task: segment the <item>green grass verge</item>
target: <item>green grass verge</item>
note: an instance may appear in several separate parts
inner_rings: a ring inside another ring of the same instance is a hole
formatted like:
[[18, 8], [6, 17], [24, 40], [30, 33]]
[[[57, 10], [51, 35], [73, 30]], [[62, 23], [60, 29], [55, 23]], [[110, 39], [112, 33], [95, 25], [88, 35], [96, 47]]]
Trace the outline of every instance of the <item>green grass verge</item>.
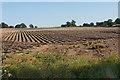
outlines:
[[2, 67], [3, 73], [3, 78], [38, 78], [117, 78], [119, 77], [118, 73], [119, 73], [118, 67], [120, 67], [120, 62], [118, 59], [118, 55], [112, 55], [108, 57], [104, 58], [99, 58], [91, 56], [85, 55], [78, 56], [78, 55], [72, 57], [67, 55], [69, 54], [67, 53], [46, 54], [38, 53], [38, 52], [33, 54], [31, 51], [30, 54], [10, 54], [6, 56], [2, 56], [5, 57], [3, 61]]

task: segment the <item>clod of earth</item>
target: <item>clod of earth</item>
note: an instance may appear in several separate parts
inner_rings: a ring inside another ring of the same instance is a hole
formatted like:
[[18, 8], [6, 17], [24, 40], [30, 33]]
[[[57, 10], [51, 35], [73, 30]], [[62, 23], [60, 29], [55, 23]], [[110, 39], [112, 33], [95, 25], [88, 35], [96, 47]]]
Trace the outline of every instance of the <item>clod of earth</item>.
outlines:
[[91, 52], [91, 50], [85, 50], [85, 53], [87, 53]]
[[97, 49], [106, 48], [106, 45], [105, 45], [101, 43], [98, 43], [94, 45], [94, 49]]

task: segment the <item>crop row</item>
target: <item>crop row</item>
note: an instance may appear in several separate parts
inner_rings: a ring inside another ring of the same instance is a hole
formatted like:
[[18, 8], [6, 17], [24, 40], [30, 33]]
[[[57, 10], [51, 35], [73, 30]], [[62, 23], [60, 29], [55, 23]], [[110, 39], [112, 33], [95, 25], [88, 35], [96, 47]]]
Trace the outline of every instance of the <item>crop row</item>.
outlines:
[[24, 31], [22, 32], [14, 32], [8, 33], [3, 35], [2, 38], [3, 41], [7, 41], [20, 42], [31, 42], [44, 43], [50, 43], [52, 42], [47, 40], [49, 39], [45, 38], [45, 35], [41, 34], [36, 35], [29, 31]]
[[112, 30], [107, 29], [109, 30], [104, 29], [92, 30], [93, 29], [89, 30], [84, 30], [80, 29], [82, 30], [42, 30], [38, 31], [40, 30], [36, 31], [33, 30], [29, 31], [17, 31], [15, 30], [11, 32], [7, 32], [2, 34], [2, 40], [5, 41], [21, 42], [30, 42], [45, 43], [53, 43], [58, 42], [56, 43], [65, 42], [70, 42], [79, 41], [87, 39], [87, 40], [90, 39], [94, 39], [92, 40], [99, 39], [115, 38], [118, 38], [119, 34], [117, 29], [114, 30], [110, 29]]

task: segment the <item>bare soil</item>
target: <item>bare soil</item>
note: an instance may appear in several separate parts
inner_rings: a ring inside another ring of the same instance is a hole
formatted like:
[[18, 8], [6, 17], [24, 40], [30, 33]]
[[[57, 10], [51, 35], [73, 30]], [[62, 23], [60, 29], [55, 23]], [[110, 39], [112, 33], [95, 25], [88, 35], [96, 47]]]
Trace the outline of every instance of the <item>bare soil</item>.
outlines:
[[[88, 27], [81, 28], [77, 27], [79, 28], [47, 28], [29, 29], [1, 29], [2, 31], [2, 52], [5, 53], [10, 53], [14, 54], [17, 53], [21, 53], [24, 51], [26, 54], [28, 50], [30, 50], [34, 52], [49, 53], [53, 54], [54, 53], [58, 53], [63, 52], [61, 53], [65, 52], [72, 56], [77, 55], [85, 54], [86, 55], [93, 55], [102, 54], [102, 56], [108, 54], [118, 53], [118, 40], [120, 36], [119, 28], [107, 28], [97, 27], [99, 28], [91, 27], [92, 28]], [[93, 49], [94, 45], [98, 43], [100, 43], [106, 46], [105, 48], [99, 49]], [[92, 44], [87, 46], [83, 43], [91, 43], [92, 41]]]

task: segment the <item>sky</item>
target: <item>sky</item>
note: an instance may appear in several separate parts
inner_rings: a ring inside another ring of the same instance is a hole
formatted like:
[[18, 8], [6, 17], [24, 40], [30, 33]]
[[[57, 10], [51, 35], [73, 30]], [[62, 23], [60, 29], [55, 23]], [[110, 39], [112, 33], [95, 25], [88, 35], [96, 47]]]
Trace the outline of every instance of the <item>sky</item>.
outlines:
[[58, 27], [62, 24], [64, 24], [68, 21], [70, 21], [75, 20], [77, 25], [82, 25], [83, 23], [87, 23], [94, 22], [94, 23], [111, 19], [115, 20], [118, 16], [118, 3], [116, 2], [2, 2], [2, 22], [4, 22], [8, 24], [8, 25], [12, 25], [15, 26], [16, 24], [25, 23], [28, 27], [30, 23], [36, 26], [43, 27]]

